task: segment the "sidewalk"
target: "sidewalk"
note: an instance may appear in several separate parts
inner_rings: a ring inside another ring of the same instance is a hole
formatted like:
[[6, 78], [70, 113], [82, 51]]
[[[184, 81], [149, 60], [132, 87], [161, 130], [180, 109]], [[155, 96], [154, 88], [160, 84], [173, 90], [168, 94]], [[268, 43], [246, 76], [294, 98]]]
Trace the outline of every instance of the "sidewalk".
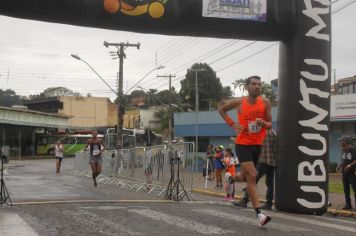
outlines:
[[[207, 188], [205, 186], [206, 180], [202, 175], [198, 176], [199, 175], [194, 175], [194, 182], [193, 186], [194, 186], [193, 192], [204, 194], [212, 196], [221, 197], [221, 200], [225, 195], [224, 189], [215, 189], [216, 184], [215, 180], [211, 181], [208, 181]], [[329, 193], [329, 201], [330, 205], [328, 211], [331, 214], [344, 216], [349, 217], [349, 216], [356, 217], [356, 210], [347, 211], [341, 210], [345, 203], [344, 194], [336, 193]], [[259, 182], [257, 186], [257, 189], [261, 202], [265, 202], [266, 187], [265, 182], [264, 176]], [[242, 189], [246, 187], [246, 183], [235, 183], [235, 195], [237, 199], [241, 199], [243, 195]], [[330, 174], [329, 178], [332, 181], [341, 181], [341, 174]]]

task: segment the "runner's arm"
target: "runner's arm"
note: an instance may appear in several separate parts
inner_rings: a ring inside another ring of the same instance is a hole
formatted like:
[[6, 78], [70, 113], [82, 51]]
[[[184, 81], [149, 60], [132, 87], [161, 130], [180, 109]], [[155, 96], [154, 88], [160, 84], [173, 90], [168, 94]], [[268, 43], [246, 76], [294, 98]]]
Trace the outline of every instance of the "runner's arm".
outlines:
[[265, 107], [265, 120], [259, 120], [257, 121], [258, 125], [265, 127], [267, 129], [271, 129], [272, 127], [272, 119], [271, 108], [271, 104], [269, 100], [268, 99], [264, 99]]
[[352, 152], [352, 158], [355, 160], [351, 161], [353, 162], [347, 165], [346, 166], [347, 169], [351, 168], [356, 165], [356, 152], [354, 152], [356, 151]]
[[355, 164], [356, 166], [356, 160], [353, 161], [353, 162], [346, 166], [346, 168], [350, 168], [354, 166]]
[[102, 139], [100, 139], [100, 143], [103, 147], [103, 150], [102, 148], [101, 153], [106, 150], [107, 150], [107, 148], [105, 144]]
[[64, 145], [62, 144], [60, 144], [59, 148], [61, 152], [64, 152]]
[[245, 130], [245, 128], [241, 126], [230, 117], [227, 112], [233, 109], [235, 109], [239, 107], [241, 103], [241, 99], [233, 99], [235, 100], [231, 100], [226, 103], [218, 109], [218, 112], [220, 115], [230, 127], [232, 127], [237, 133]]
[[91, 142], [91, 140], [90, 138], [87, 142], [86, 146], [85, 146], [83, 151], [86, 151]]

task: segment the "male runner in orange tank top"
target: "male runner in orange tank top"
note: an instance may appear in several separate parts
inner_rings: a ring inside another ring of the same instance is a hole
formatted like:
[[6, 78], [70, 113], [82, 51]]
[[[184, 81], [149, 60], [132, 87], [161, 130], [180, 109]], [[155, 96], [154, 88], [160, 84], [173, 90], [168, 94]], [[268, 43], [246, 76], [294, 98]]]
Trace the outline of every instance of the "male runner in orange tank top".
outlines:
[[[262, 226], [268, 223], [272, 218], [261, 213], [259, 206], [259, 201], [256, 189], [256, 165], [261, 152], [262, 145], [266, 134], [266, 129], [270, 129], [272, 126], [271, 106], [269, 100], [265, 99], [260, 96], [261, 92], [261, 78], [258, 76], [252, 76], [247, 78], [245, 87], [248, 92], [248, 96], [241, 98], [232, 100], [223, 105], [218, 111], [227, 124], [235, 130], [237, 134], [235, 142], [236, 146], [236, 153], [241, 166], [241, 172], [233, 178], [227, 174], [227, 178], [232, 182], [247, 182], [247, 190], [258, 218], [258, 226]], [[227, 112], [232, 109], [236, 109], [238, 114], [238, 122], [236, 122], [230, 118]]]

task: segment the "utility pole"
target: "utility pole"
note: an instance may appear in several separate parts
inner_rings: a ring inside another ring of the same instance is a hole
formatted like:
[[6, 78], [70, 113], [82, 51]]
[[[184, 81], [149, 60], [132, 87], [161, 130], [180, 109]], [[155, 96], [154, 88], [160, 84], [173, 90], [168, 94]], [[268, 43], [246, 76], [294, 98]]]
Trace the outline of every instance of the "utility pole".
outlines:
[[195, 107], [195, 151], [197, 156], [197, 154], [199, 149], [198, 148], [199, 143], [198, 142], [198, 120], [199, 102], [199, 98], [198, 81], [198, 72], [201, 71], [207, 71], [204, 69], [187, 69], [195, 72]]
[[172, 123], [173, 117], [171, 96], [172, 88], [172, 78], [174, 78], [177, 76], [170, 74], [168, 75], [162, 75], [164, 76], [157, 75], [158, 78], [169, 78], [169, 129], [168, 127], [169, 131], [168, 139], [169, 144], [171, 144], [171, 141], [173, 137], [173, 131], [172, 127], [173, 125]]
[[[117, 144], [118, 148], [123, 148], [122, 137], [123, 123], [123, 119], [125, 112], [125, 107], [123, 99], [123, 67], [124, 59], [126, 58], [125, 49], [129, 47], [137, 47], [137, 49], [140, 49], [140, 45], [139, 43], [135, 44], [125, 43], [109, 43], [105, 41], [104, 42], [104, 46], [108, 48], [110, 46], [116, 47], [117, 48], [117, 52], [116, 53], [119, 59], [119, 65], [118, 82], [117, 80], [118, 85], [118, 89], [117, 104], [118, 109], [117, 130]], [[113, 58], [116, 59], [118, 58]]]

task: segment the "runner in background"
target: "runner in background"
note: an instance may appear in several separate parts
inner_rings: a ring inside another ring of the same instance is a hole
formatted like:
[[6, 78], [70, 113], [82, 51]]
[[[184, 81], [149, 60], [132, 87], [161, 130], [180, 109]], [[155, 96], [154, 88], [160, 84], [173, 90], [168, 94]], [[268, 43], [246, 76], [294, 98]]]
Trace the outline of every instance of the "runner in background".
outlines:
[[97, 135], [98, 135], [97, 131], [92, 131], [92, 135], [93, 137], [88, 140], [87, 143], [86, 148], [85, 146], [84, 150], [87, 150], [88, 147], [90, 147], [90, 160], [89, 164], [91, 165], [92, 171], [92, 176], [94, 183], [95, 188], [97, 185], [96, 179], [99, 174], [101, 173], [102, 159], [101, 155], [103, 151], [107, 149], [102, 139], [98, 138]]
[[54, 150], [56, 162], [56, 173], [60, 173], [61, 164], [64, 156], [64, 147], [62, 143], [59, 140], [55, 142], [55, 150]]

